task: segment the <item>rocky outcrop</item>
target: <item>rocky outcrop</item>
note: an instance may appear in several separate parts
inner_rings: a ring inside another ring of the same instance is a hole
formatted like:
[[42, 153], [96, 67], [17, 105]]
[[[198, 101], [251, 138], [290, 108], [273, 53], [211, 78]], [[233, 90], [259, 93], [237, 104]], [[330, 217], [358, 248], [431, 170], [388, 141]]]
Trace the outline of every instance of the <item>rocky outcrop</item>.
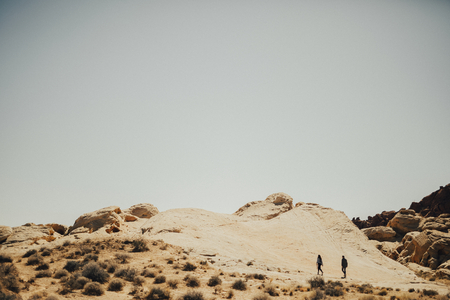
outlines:
[[110, 206], [96, 211], [84, 214], [77, 219], [72, 227], [70, 231], [73, 235], [73, 231], [79, 228], [83, 227], [87, 229], [91, 232], [97, 231], [99, 229], [104, 227], [107, 230], [114, 228], [119, 228], [123, 222], [123, 220], [120, 216], [121, 210], [118, 206]]
[[404, 264], [412, 262], [434, 270], [442, 268], [447, 269], [450, 264], [450, 234], [434, 230], [426, 230], [422, 232], [412, 232], [405, 235], [402, 245], [396, 249], [398, 253], [398, 261]]
[[376, 214], [375, 216], [369, 216], [367, 220], [360, 220], [360, 218], [353, 218], [352, 221], [359, 229], [374, 227], [381, 226], [386, 226], [391, 219], [395, 216], [396, 212], [394, 211], [384, 211], [380, 214]]
[[420, 202], [413, 202], [410, 207], [414, 211], [422, 216], [427, 217], [437, 217], [443, 214], [450, 214], [450, 184], [447, 185], [439, 187], [440, 189], [423, 198]]
[[154, 205], [147, 203], [140, 203], [142, 204], [137, 204], [132, 206], [124, 211], [125, 214], [129, 214], [135, 216], [139, 218], [150, 218], [154, 216], [159, 213], [159, 211]]
[[7, 226], [0, 226], [0, 243], [2, 243], [7, 240], [7, 238], [11, 236], [13, 232], [11, 227]]
[[250, 202], [245, 205], [237, 210], [234, 214], [238, 216], [245, 217], [255, 220], [268, 220], [274, 218], [282, 213], [289, 211], [293, 208], [293, 199], [288, 195], [284, 193], [277, 193], [269, 195], [264, 201], [256, 201]]
[[52, 228], [42, 225], [36, 225], [32, 223], [28, 223], [22, 226], [12, 228], [12, 234], [6, 239], [5, 244], [9, 244], [22, 242], [29, 241], [36, 241], [40, 239], [45, 239], [48, 241], [55, 239], [53, 236], [54, 232]]
[[450, 214], [443, 214], [437, 217], [432, 217], [424, 218], [421, 222], [419, 226], [419, 230], [421, 231], [428, 230], [436, 230], [444, 232], [448, 232], [450, 228]]
[[400, 234], [405, 234], [409, 232], [416, 231], [418, 230], [420, 224], [423, 219], [423, 217], [416, 215], [415, 210], [400, 210], [389, 222], [386, 227], [390, 227]]
[[378, 227], [374, 227], [362, 229], [362, 231], [368, 238], [372, 240], [383, 241], [394, 241], [397, 234], [396, 233], [392, 228], [383, 226], [376, 226]]

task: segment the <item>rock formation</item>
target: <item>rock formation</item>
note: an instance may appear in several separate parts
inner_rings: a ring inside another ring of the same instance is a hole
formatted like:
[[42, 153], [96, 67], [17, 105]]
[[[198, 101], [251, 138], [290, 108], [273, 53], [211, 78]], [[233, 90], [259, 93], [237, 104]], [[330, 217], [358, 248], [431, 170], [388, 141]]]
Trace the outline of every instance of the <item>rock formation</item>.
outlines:
[[96, 211], [84, 214], [77, 219], [72, 227], [70, 231], [73, 232], [78, 228], [83, 227], [88, 230], [92, 232], [104, 227], [108, 226], [108, 229], [113, 228], [119, 228], [123, 220], [120, 216], [121, 210], [118, 206], [110, 206]]
[[284, 193], [276, 193], [270, 195], [263, 201], [256, 201], [250, 202], [238, 209], [234, 214], [238, 216], [245, 217], [256, 220], [258, 219], [263, 220], [268, 220], [273, 218], [279, 215], [292, 209], [293, 207], [293, 199], [288, 195]]
[[124, 211], [125, 214], [129, 214], [135, 216], [139, 218], [150, 218], [154, 216], [159, 213], [159, 211], [154, 205], [147, 203], [140, 203], [142, 204], [137, 204], [132, 206]]
[[13, 232], [11, 227], [7, 226], [0, 226], [0, 243], [1, 243], [7, 240], [8, 237], [12, 235]]
[[361, 229], [366, 228], [381, 226], [386, 226], [391, 219], [395, 216], [396, 212], [394, 211], [384, 211], [380, 214], [376, 214], [375, 216], [369, 216], [367, 220], [360, 220], [360, 217], [354, 218], [353, 217], [352, 221], [357, 227]]
[[[370, 218], [366, 221], [362, 221], [358, 219], [353, 219], [354, 224], [358, 226], [369, 238], [380, 242], [376, 247], [387, 256], [401, 263], [410, 267], [425, 276], [434, 277], [450, 278], [450, 185], [445, 186], [425, 197], [419, 202], [413, 202], [409, 209], [402, 209], [395, 214], [382, 212], [379, 218]], [[383, 233], [395, 231], [396, 235], [389, 238]], [[388, 222], [383, 226], [374, 227], [373, 224], [385, 223], [388, 219]], [[401, 238], [401, 243], [393, 242]]]

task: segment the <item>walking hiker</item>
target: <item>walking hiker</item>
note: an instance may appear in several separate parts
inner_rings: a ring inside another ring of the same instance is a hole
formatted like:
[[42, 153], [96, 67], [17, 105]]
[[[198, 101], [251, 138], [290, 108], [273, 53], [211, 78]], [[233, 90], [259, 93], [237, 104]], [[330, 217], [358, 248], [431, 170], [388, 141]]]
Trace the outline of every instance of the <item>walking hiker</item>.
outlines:
[[318, 275], [319, 275], [319, 271], [322, 272], [322, 276], [323, 275], [323, 271], [322, 271], [321, 267], [323, 264], [323, 263], [322, 259], [320, 255], [318, 255], [317, 262], [318, 271]]
[[342, 268], [342, 272], [344, 273], [344, 277], [341, 278], [346, 278], [346, 269], [348, 265], [346, 258], [343, 255], [342, 258], [341, 264]]

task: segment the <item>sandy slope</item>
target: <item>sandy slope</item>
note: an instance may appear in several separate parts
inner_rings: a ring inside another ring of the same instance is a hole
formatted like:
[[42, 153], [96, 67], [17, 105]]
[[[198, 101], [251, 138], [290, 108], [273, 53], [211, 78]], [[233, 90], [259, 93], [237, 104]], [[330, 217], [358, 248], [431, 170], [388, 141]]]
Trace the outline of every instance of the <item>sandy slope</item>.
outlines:
[[[302, 282], [316, 273], [316, 257], [320, 253], [324, 261], [324, 271], [327, 278], [336, 279], [342, 276], [340, 265], [341, 256], [345, 255], [349, 263], [348, 280], [375, 283], [380, 286], [397, 286], [424, 283], [421, 279], [417, 278], [410, 270], [398, 263], [384, 256], [370, 243], [366, 237], [348, 218], [343, 212], [310, 204], [300, 206], [269, 220], [252, 220], [248, 218], [231, 215], [215, 213], [199, 209], [175, 209], [162, 212], [144, 223], [141, 228], [151, 239], [161, 239], [170, 244], [181, 246], [185, 249], [191, 249], [192, 254], [207, 257], [215, 261], [216, 266], [228, 271], [249, 272], [262, 272], [281, 271], [281, 276]], [[246, 266], [250, 261], [252, 266]]]

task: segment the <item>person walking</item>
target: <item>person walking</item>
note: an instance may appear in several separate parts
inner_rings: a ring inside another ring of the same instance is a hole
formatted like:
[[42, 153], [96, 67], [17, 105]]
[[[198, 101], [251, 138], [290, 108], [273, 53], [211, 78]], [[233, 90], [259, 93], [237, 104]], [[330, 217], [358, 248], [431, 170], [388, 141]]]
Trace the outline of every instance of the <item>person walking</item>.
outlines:
[[322, 259], [320, 255], [319, 254], [317, 260], [318, 274], [317, 274], [318, 276], [320, 271], [321, 272], [323, 276], [323, 272], [321, 268], [323, 264], [323, 263]]
[[341, 278], [346, 278], [346, 269], [348, 265], [348, 263], [345, 257], [343, 255], [342, 258], [341, 264], [342, 268], [342, 272], [344, 273], [344, 276]]

